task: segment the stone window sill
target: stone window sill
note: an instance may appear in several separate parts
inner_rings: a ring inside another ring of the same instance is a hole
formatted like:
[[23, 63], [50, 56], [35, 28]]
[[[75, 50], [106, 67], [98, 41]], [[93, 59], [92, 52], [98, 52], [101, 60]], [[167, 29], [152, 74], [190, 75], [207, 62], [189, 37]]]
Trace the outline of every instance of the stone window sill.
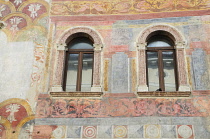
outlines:
[[188, 97], [192, 94], [191, 93], [190, 91], [178, 91], [172, 92], [158, 91], [145, 91], [143, 92], [137, 92], [138, 96], [141, 97]]
[[103, 92], [50, 92], [50, 95], [53, 97], [101, 97], [103, 94]]

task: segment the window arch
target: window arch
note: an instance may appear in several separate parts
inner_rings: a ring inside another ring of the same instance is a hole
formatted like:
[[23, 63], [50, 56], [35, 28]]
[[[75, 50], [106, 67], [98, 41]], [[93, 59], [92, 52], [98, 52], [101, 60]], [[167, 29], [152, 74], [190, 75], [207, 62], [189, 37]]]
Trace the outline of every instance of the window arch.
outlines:
[[[51, 89], [51, 92], [63, 92], [65, 88], [66, 84], [66, 77], [67, 73], [65, 73], [65, 59], [66, 55], [69, 51], [71, 54], [74, 50], [75, 54], [77, 50], [78, 54], [79, 49], [75, 49], [73, 48], [78, 48], [78, 45], [86, 43], [90, 49], [90, 45], [91, 47], [91, 54], [93, 51], [93, 61], [92, 66], [93, 64], [92, 83], [91, 88], [89, 92], [100, 92], [102, 91], [101, 80], [101, 54], [103, 46], [100, 35], [94, 30], [90, 28], [86, 27], [74, 27], [64, 32], [62, 36], [58, 39], [57, 46], [57, 58], [55, 61], [55, 67], [53, 77], [53, 81]], [[87, 94], [83, 93], [85, 94], [81, 96], [87, 96]], [[100, 96], [96, 94], [92, 96]], [[78, 42], [82, 40], [82, 43]], [[81, 56], [86, 53], [80, 52], [83, 53]]]
[[[148, 27], [141, 32], [139, 36], [137, 41], [138, 55], [138, 92], [150, 91], [149, 90], [147, 78], [148, 77], [147, 70], [149, 70], [145, 67], [148, 65], [147, 62], [147, 52], [152, 51], [152, 49], [156, 50], [157, 51], [159, 47], [160, 53], [164, 51], [164, 49], [172, 52], [173, 50], [174, 55], [173, 57], [175, 61], [173, 61], [173, 63], [177, 63], [176, 67], [173, 69], [178, 71], [174, 73], [176, 77], [175, 79], [176, 85], [176, 90], [179, 91], [190, 91], [190, 89], [188, 81], [185, 58], [185, 52], [184, 48], [186, 44], [186, 42], [184, 38], [179, 31], [178, 31], [173, 27], [168, 25], [162, 24], [160, 25], [153, 25]], [[162, 45], [160, 44], [164, 44], [167, 46], [162, 48], [157, 45]], [[162, 76], [163, 76], [162, 80], [164, 80], [164, 72], [162, 72]], [[162, 59], [162, 65], [164, 60], [165, 59]], [[158, 46], [156, 49], [154, 45]], [[161, 42], [156, 42], [159, 41]], [[163, 64], [162, 67], [163, 69]]]

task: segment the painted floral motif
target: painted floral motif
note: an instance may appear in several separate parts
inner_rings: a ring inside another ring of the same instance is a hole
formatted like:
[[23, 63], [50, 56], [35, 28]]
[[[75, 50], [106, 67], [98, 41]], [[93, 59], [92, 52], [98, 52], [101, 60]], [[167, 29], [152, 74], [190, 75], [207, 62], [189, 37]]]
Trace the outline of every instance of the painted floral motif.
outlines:
[[[93, 10], [95, 9], [98, 13], [104, 13], [107, 12], [110, 9], [111, 5], [108, 4], [108, 3], [100, 3], [100, 2], [94, 3], [92, 4], [92, 8]], [[93, 11], [94, 12], [94, 11]]]
[[[194, 106], [195, 99], [152, 99], [120, 98], [106, 98], [102, 100], [75, 99], [60, 99], [50, 100], [45, 98], [39, 100], [38, 104], [37, 115], [39, 117], [81, 117], [85, 118], [90, 117], [128, 117], [133, 116], [133, 117], [161, 115], [159, 116], [203, 116], [208, 114], [204, 112], [201, 114], [198, 107]], [[205, 104], [208, 105], [209, 103]]]
[[119, 14], [123, 13], [134, 14], [148, 13], [159, 12], [168, 12], [180, 10], [183, 11], [203, 9], [209, 9], [209, 4], [210, 4], [208, 0], [126, 0], [122, 1], [118, 0], [112, 1], [101, 0], [100, 2], [98, 1], [86, 1], [80, 0], [79, 2], [77, 1], [73, 1], [62, 3], [64, 2], [54, 2], [52, 3], [51, 12], [52, 15], [70, 15], [91, 14]]
[[13, 2], [17, 5], [16, 6], [22, 3], [24, 1], [20, 0], [16, 0]]
[[[34, 72], [36, 73], [32, 73], [31, 76], [31, 78], [33, 82], [37, 82], [40, 81], [41, 76], [39, 75], [41, 74]], [[30, 85], [33, 86], [33, 84]]]
[[44, 63], [44, 59], [45, 59], [43, 48], [37, 47], [34, 51], [35, 60], [38, 62], [43, 63]]
[[6, 9], [5, 5], [1, 5], [0, 8], [0, 17], [3, 17], [2, 12], [6, 10]]
[[188, 0], [187, 2], [192, 6], [198, 6], [206, 3], [208, 0]]
[[30, 11], [31, 12], [30, 17], [33, 18], [37, 17], [38, 15], [37, 11], [41, 9], [41, 5], [39, 4], [30, 4], [29, 9], [28, 7], [28, 11]]
[[157, 9], [161, 8], [161, 7], [165, 2], [165, 0], [145, 0], [146, 3], [152, 7]]
[[81, 3], [83, 4], [74, 5], [74, 10], [73, 8], [74, 12], [75, 12], [79, 13], [84, 12], [89, 9], [90, 9], [89, 6], [90, 8], [90, 4], [88, 3]]
[[9, 116], [6, 118], [12, 123], [13, 121], [17, 121], [15, 118], [15, 117], [14, 113], [19, 111], [20, 107], [20, 105], [16, 104], [11, 104], [6, 107], [6, 112], [10, 112]]
[[31, 75], [32, 82], [31, 85], [32, 86], [36, 83], [40, 83], [41, 79], [41, 77], [42, 71], [41, 73], [40, 68], [44, 62], [45, 58], [44, 53], [44, 46], [41, 44], [39, 44], [35, 42], [36, 46], [34, 52], [34, 59], [35, 57], [34, 65], [34, 69], [32, 74]]
[[23, 18], [19, 17], [12, 17], [14, 18], [10, 19], [10, 22], [12, 25], [10, 29], [11, 30], [14, 32], [14, 31], [18, 31], [19, 30], [18, 25], [19, 24], [21, 23]]

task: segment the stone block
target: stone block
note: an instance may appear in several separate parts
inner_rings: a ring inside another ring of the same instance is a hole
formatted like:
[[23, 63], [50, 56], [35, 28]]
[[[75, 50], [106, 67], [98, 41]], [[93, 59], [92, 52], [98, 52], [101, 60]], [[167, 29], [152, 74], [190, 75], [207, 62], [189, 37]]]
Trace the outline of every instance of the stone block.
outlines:
[[193, 124], [194, 122], [194, 120], [197, 120], [193, 117], [171, 117], [172, 126], [173, 125], [184, 125]]
[[130, 43], [133, 36], [132, 29], [128, 28], [114, 28], [112, 34], [112, 38], [111, 36], [112, 40], [111, 38], [112, 45], [129, 45], [129, 43]]
[[81, 136], [81, 131], [82, 127], [80, 126], [67, 126], [67, 138], [80, 138]]
[[195, 51], [192, 52], [192, 64], [194, 76], [195, 88], [197, 90], [206, 90], [209, 83], [209, 78], [207, 72], [207, 68], [206, 55], [203, 49], [199, 48], [195, 48]]
[[161, 136], [161, 126], [159, 125], [144, 125], [144, 137], [147, 138], [160, 138]]
[[194, 129], [195, 139], [210, 139], [210, 132], [208, 132], [208, 130], [204, 127], [206, 126], [200, 125], [196, 125], [192, 127], [194, 127]]
[[113, 131], [112, 130], [112, 126], [98, 126], [98, 138], [112, 138]]
[[97, 134], [98, 130], [97, 132], [97, 126], [83, 126], [83, 131], [82, 129], [83, 133], [82, 131], [82, 137], [85, 138], [97, 138]]
[[181, 138], [194, 139], [194, 137], [193, 126], [191, 125], [177, 125], [177, 138]]
[[128, 93], [128, 65], [129, 67], [128, 62], [128, 56], [122, 52], [118, 52], [112, 56], [112, 68], [111, 85], [111, 92], [114, 93]]
[[129, 125], [128, 128], [128, 137], [131, 138], [143, 138], [143, 134], [144, 130], [143, 125]]
[[174, 125], [163, 125], [161, 126], [161, 130], [162, 134], [161, 132], [162, 138], [176, 138], [176, 126]]
[[127, 125], [117, 125], [113, 126], [113, 134], [114, 138], [127, 138], [128, 136], [128, 129]]
[[53, 130], [52, 134], [52, 138], [57, 138], [55, 139], [60, 138], [65, 138], [66, 136], [66, 126], [59, 126]]

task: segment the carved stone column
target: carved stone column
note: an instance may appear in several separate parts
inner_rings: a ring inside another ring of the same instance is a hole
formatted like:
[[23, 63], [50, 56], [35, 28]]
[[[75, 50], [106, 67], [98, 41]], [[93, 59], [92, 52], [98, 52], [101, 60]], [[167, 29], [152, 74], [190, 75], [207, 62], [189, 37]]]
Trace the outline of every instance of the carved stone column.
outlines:
[[148, 89], [146, 77], [146, 54], [145, 49], [146, 51], [146, 45], [148, 44], [144, 43], [139, 43], [138, 45], [137, 43], [138, 53], [138, 64], [139, 68], [137, 69], [139, 69], [138, 74], [138, 83], [139, 81], [138, 86], [138, 92], [144, 91], [148, 91]]
[[64, 44], [58, 44], [57, 47], [57, 57], [56, 62], [54, 76], [55, 74], [53, 81], [53, 85], [51, 89], [51, 91], [56, 92], [64, 91], [63, 90], [62, 86], [63, 82], [64, 69], [65, 59], [64, 61], [65, 57], [65, 56], [67, 48], [66, 46], [68, 45]]
[[101, 84], [101, 75], [100, 77], [101, 73], [101, 48], [104, 46], [101, 44], [96, 44], [92, 45], [94, 46], [94, 61], [93, 72], [94, 70], [93, 75], [93, 84], [91, 88], [91, 92], [100, 92], [102, 91]]
[[187, 77], [186, 64], [185, 56], [184, 51], [185, 53], [184, 48], [185, 43], [183, 42], [179, 42], [177, 43], [176, 44], [176, 49], [177, 63], [178, 63], [177, 67], [178, 71], [179, 85], [178, 91], [190, 91], [190, 89]]

